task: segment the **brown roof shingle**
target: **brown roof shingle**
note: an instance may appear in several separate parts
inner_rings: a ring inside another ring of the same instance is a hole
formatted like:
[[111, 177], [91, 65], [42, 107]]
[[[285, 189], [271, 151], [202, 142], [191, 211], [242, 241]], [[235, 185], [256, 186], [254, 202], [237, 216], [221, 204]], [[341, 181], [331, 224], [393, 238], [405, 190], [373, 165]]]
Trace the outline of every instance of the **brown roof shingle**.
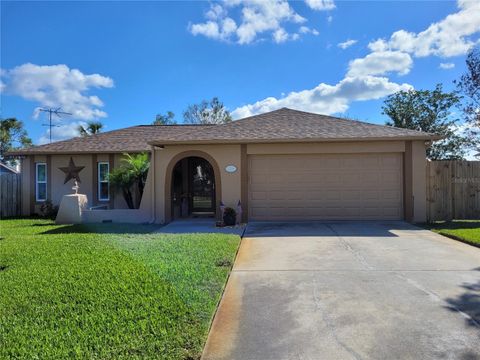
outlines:
[[329, 141], [369, 140], [388, 140], [407, 139], [430, 140], [439, 139], [435, 135], [418, 131], [368, 123], [283, 108], [270, 112], [253, 116], [221, 125], [145, 125], [126, 128], [84, 137], [47, 144], [13, 152], [10, 155], [24, 155], [46, 153], [130, 152], [146, 151], [150, 149], [149, 144], [162, 145], [178, 143], [239, 143]]
[[435, 135], [418, 131], [362, 122], [353, 120], [305, 112], [286, 108], [234, 121], [230, 123], [202, 129], [197, 132], [191, 132], [180, 135], [165, 136], [151, 143], [158, 144], [181, 143], [197, 143], [236, 142], [240, 143], [259, 142], [285, 142], [346, 140], [379, 139], [397, 139], [401, 138], [418, 139], [429, 139], [436, 138]]
[[210, 126], [211, 125], [140, 125], [131, 127], [105, 132], [84, 137], [78, 137], [67, 140], [59, 141], [48, 144], [36, 146], [11, 152], [7, 155], [49, 154], [56, 153], [63, 153], [67, 154], [78, 153], [122, 153], [126, 152], [130, 153], [137, 152], [148, 151], [152, 148], [148, 143], [164, 136], [172, 137], [175, 132], [179, 136], [192, 130]]

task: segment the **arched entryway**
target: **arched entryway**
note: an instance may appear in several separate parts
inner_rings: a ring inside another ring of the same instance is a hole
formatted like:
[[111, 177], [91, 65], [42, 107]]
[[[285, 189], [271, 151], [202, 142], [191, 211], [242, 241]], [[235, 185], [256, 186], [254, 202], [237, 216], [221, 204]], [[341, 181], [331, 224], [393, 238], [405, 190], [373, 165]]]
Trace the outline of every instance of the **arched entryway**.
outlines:
[[178, 154], [170, 163], [167, 170], [167, 177], [165, 213], [167, 222], [176, 219], [192, 217], [216, 217], [220, 198], [220, 176], [218, 167], [215, 161], [209, 156], [200, 152], [193, 152], [186, 154]]

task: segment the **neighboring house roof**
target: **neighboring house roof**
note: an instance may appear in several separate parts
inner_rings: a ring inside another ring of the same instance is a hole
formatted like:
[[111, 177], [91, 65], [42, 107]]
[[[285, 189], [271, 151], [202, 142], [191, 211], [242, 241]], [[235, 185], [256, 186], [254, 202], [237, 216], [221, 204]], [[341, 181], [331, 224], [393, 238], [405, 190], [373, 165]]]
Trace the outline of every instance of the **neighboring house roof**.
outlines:
[[13, 168], [3, 163], [0, 163], [0, 174], [18, 174], [18, 172]]
[[29, 148], [10, 153], [10, 155], [18, 155], [58, 153], [120, 152], [136, 152], [150, 150], [149, 144], [159, 145], [174, 144], [226, 143], [302, 142], [325, 141], [378, 140], [434, 140], [440, 138], [432, 134], [418, 131], [368, 123], [329, 116], [282, 108], [274, 111], [219, 125], [150, 125], [136, 126], [122, 129]]

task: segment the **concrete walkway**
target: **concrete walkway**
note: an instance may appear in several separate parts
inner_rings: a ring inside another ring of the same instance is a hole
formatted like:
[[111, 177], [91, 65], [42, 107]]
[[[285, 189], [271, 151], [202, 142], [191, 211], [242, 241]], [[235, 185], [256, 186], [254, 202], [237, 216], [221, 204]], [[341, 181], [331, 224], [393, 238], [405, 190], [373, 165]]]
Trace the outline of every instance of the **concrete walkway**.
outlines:
[[176, 220], [158, 229], [156, 232], [161, 233], [171, 233], [175, 234], [190, 233], [216, 233], [233, 234], [237, 235], [242, 236], [245, 230], [245, 224], [233, 226], [225, 227], [216, 227], [216, 220], [209, 218], [195, 218], [191, 219], [186, 219]]
[[480, 359], [480, 249], [448, 239], [428, 231], [400, 222], [330, 222], [332, 223], [282, 224], [261, 223], [249, 224], [230, 278], [212, 326], [203, 356], [204, 360], [219, 359], [237, 360], [338, 359]]

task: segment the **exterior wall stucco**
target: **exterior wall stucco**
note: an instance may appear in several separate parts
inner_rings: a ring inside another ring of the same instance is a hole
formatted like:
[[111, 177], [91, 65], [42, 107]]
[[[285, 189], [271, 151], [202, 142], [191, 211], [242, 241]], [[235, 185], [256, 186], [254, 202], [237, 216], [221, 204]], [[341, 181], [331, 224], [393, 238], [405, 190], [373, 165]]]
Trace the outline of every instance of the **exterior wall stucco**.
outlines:
[[427, 209], [426, 202], [426, 167], [427, 163], [426, 158], [426, 147], [424, 141], [412, 141], [412, 184], [413, 206], [413, 222], [421, 223], [426, 221], [426, 213]]
[[21, 208], [22, 214], [28, 216], [31, 212], [31, 193], [35, 190], [31, 188], [31, 180], [34, 176], [31, 171], [32, 161], [31, 157], [26, 157], [22, 159], [21, 167], [22, 181], [22, 204]]
[[27, 216], [33, 213], [38, 213], [42, 202], [35, 202], [35, 164], [39, 162], [43, 162], [47, 163], [47, 197], [55, 205], [59, 205], [63, 195], [72, 193], [73, 180], [64, 185], [65, 175], [58, 167], [67, 167], [71, 156], [76, 166], [85, 166], [79, 174], [81, 180], [79, 193], [87, 195], [88, 201], [88, 206], [106, 205], [118, 209], [128, 209], [121, 193], [111, 188], [110, 196], [114, 201], [104, 201], [96, 200], [98, 188], [97, 177], [97, 168], [98, 162], [110, 162], [110, 170], [118, 166], [123, 155], [119, 154], [112, 155], [108, 154], [90, 154], [82, 155], [76, 154], [74, 155], [38, 155], [28, 156], [22, 159], [22, 214]]
[[313, 143], [299, 143], [277, 144], [247, 144], [247, 155], [253, 155], [294, 154], [328, 154], [357, 153], [369, 153], [374, 152], [379, 153], [386, 152], [384, 153], [405, 152], [405, 141], [378, 141], [376, 142], [365, 142]]
[[142, 212], [150, 214], [150, 216], [153, 216], [152, 211], [153, 213], [153, 199], [152, 195], [153, 187], [152, 181], [153, 183], [153, 171], [149, 171], [147, 175], [146, 183], [145, 184], [144, 191], [139, 208]]
[[55, 155], [51, 157], [50, 171], [51, 175], [50, 183], [52, 191], [48, 197], [54, 205], [59, 205], [64, 195], [73, 193], [72, 187], [73, 185], [73, 179], [64, 184], [65, 177], [65, 173], [58, 168], [60, 167], [64, 167], [68, 166], [71, 156], [76, 166], [83, 166], [85, 167], [79, 174], [81, 181], [79, 184], [79, 193], [87, 195], [88, 203], [90, 207], [93, 196], [92, 171], [92, 164], [91, 155]]
[[110, 221], [116, 223], [132, 223], [136, 224], [143, 223], [147, 223], [151, 220], [149, 212], [142, 211], [141, 209], [111, 209], [109, 210], [84, 210], [82, 214], [82, 222], [87, 223], [101, 223], [105, 221]]

